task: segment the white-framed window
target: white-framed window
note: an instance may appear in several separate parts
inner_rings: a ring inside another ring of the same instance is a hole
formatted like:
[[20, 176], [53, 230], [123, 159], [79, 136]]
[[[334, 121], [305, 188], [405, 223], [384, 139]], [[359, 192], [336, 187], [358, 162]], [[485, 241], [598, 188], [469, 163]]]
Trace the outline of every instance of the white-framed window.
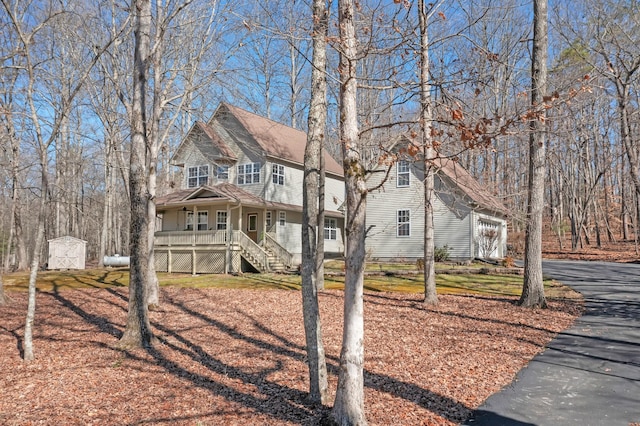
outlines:
[[411, 235], [410, 222], [410, 210], [406, 209], [397, 210], [397, 237], [408, 237]]
[[209, 166], [207, 165], [188, 167], [187, 188], [195, 188], [204, 185], [208, 184], [209, 172]]
[[396, 181], [397, 183], [397, 187], [408, 187], [410, 183], [410, 165], [408, 161], [404, 160], [399, 160], [396, 165], [397, 177]]
[[257, 214], [249, 214], [248, 216], [248, 220], [247, 231], [252, 232], [256, 232], [257, 230]]
[[217, 179], [223, 181], [224, 181], [228, 180], [229, 176], [229, 166], [227, 165], [219, 165], [218, 164], [216, 174], [217, 172]]
[[237, 167], [238, 173], [237, 178], [237, 182], [239, 185], [256, 183], [260, 183], [260, 163], [249, 163], [245, 164], [239, 165]]
[[[199, 231], [208, 229], [208, 211], [197, 211], [197, 230]], [[187, 230], [193, 230], [194, 222], [194, 212], [188, 211], [186, 219], [186, 226]]]
[[278, 218], [278, 222], [279, 226], [286, 226], [286, 212], [284, 211], [279, 211]]
[[275, 164], [273, 164], [272, 169], [272, 182], [275, 184], [280, 185], [284, 185], [285, 177], [285, 169], [283, 165]]
[[334, 218], [325, 218], [324, 223], [324, 239], [327, 240], [337, 240], [337, 220]]
[[272, 224], [272, 212], [270, 211], [266, 211], [265, 217], [265, 221], [266, 227], [267, 229], [271, 228]]
[[227, 211], [217, 211], [216, 216], [216, 230], [226, 230], [227, 228]]

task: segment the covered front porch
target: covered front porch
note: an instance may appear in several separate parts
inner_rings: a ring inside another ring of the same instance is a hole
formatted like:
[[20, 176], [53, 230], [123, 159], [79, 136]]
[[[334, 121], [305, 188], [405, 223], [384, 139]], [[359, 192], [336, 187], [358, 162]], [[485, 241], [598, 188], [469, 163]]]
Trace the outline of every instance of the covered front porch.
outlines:
[[[244, 201], [229, 197], [230, 188], [217, 186], [178, 193], [182, 197], [158, 205], [158, 215], [160, 219], [157, 227], [160, 231], [156, 232], [154, 245], [156, 271], [193, 273], [283, 272], [294, 268], [294, 257], [286, 247], [278, 240], [279, 235], [285, 239], [287, 211], [281, 206], [272, 205], [257, 197], [249, 198], [250, 194], [244, 194]], [[232, 188], [238, 194], [238, 189]]]

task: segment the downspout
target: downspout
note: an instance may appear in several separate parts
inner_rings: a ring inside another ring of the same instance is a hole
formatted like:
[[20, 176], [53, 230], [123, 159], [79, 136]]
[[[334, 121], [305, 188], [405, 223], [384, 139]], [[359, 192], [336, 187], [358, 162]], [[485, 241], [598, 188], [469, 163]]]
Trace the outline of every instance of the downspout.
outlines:
[[475, 232], [476, 230], [474, 225], [476, 224], [478, 219], [477, 216], [477, 212], [474, 210], [471, 211], [470, 230], [470, 249], [471, 247], [470, 253], [471, 257], [470, 260], [474, 260], [477, 256], [476, 252], [475, 237]]

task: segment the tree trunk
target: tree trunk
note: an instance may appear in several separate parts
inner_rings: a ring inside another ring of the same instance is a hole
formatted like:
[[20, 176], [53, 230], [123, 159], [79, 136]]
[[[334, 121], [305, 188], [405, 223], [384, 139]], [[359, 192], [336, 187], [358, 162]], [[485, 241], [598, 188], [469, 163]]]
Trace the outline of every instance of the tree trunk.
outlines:
[[302, 292], [303, 312], [310, 383], [309, 398], [312, 403], [326, 404], [328, 397], [328, 385], [326, 364], [317, 294], [318, 265], [323, 257], [318, 246], [324, 239], [323, 224], [319, 224], [319, 179], [321, 164], [322, 147], [326, 124], [326, 48], [327, 14], [325, 0], [314, 0], [313, 7], [314, 26], [313, 37], [313, 55], [311, 103], [308, 118], [308, 134], [304, 157], [304, 169], [302, 227]]
[[345, 180], [346, 202], [345, 232], [346, 236], [344, 315], [343, 337], [336, 395], [332, 415], [338, 425], [367, 425], [364, 410], [364, 379], [363, 375], [364, 357], [364, 344], [363, 282], [365, 263], [365, 244], [366, 192], [365, 171], [360, 157], [357, 115], [356, 44], [353, 0], [340, 0], [339, 5], [340, 65], [340, 132]]
[[531, 103], [532, 109], [539, 111], [540, 117], [535, 117], [530, 121], [529, 164], [528, 198], [527, 211], [527, 222], [525, 238], [525, 250], [523, 290], [518, 304], [528, 307], [546, 307], [547, 303], [544, 293], [542, 267], [542, 217], [544, 205], [545, 157], [545, 133], [546, 129], [545, 118], [545, 109], [541, 108], [546, 90], [548, 37], [547, 30], [547, 0], [534, 0], [534, 32], [532, 58], [532, 84]]
[[147, 74], [151, 17], [151, 6], [149, 0], [136, 0], [133, 10], [136, 14], [135, 47], [132, 112], [131, 116], [132, 130], [129, 180], [131, 212], [130, 239], [130, 276], [128, 314], [125, 331], [118, 345], [123, 348], [152, 347], [153, 337], [148, 316], [147, 301], [147, 288], [150, 257], [149, 252], [149, 220], [147, 167], [147, 144], [145, 96], [145, 90], [147, 86]]
[[419, 0], [419, 19], [421, 52], [420, 59], [420, 86], [421, 118], [420, 122], [422, 141], [424, 168], [424, 254], [424, 304], [435, 305], [438, 301], [436, 289], [435, 272], [434, 218], [434, 178], [432, 162], [437, 154], [433, 146], [433, 138], [431, 134], [433, 119], [431, 97], [430, 72], [429, 45], [427, 13], [424, 0]]
[[[318, 235], [316, 259], [316, 280], [315, 284], [318, 291], [325, 289], [324, 270], [325, 251], [324, 232], [325, 210], [325, 187], [326, 177], [324, 141], [320, 147], [319, 158], [320, 170], [319, 168], [318, 183], [319, 188], [318, 193], [318, 217], [317, 221], [318, 225]], [[324, 123], [326, 123], [326, 109], [324, 109], [325, 119]], [[326, 124], [324, 128], [326, 131]]]
[[46, 199], [48, 185], [47, 172], [48, 157], [46, 147], [40, 147], [41, 165], [41, 195], [39, 203], [38, 223], [35, 242], [33, 250], [30, 271], [28, 290], [28, 304], [25, 325], [23, 351], [24, 349], [23, 359], [27, 361], [35, 360], [33, 342], [33, 324], [35, 319], [36, 299], [36, 286], [41, 252], [45, 237]]
[[5, 293], [4, 288], [3, 275], [4, 273], [3, 268], [0, 268], [0, 306], [5, 304], [8, 303], [8, 299]]
[[24, 238], [24, 234], [22, 224], [22, 208], [20, 205], [20, 200], [19, 196], [15, 200], [16, 205], [14, 212], [14, 229], [15, 243], [16, 265], [16, 269], [21, 271], [26, 270], [29, 264], [26, 244]]

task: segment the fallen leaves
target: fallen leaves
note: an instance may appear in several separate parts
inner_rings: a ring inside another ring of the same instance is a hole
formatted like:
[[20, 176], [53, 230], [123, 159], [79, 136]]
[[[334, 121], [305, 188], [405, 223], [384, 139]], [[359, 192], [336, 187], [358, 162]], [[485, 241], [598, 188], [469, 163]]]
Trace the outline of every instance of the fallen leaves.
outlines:
[[[19, 355], [27, 294], [12, 293], [13, 303], [0, 309], [0, 423], [8, 425], [47, 424], [88, 424], [101, 425], [130, 424], [222, 425], [243, 424], [278, 425], [316, 424], [331, 408], [312, 406], [306, 402], [307, 379], [300, 293], [294, 291], [164, 288], [161, 309], [150, 313], [154, 331], [160, 342], [153, 350], [124, 352], [115, 347], [124, 327], [127, 303], [126, 289], [102, 289], [39, 293], [35, 332], [36, 362], [23, 364]], [[365, 295], [365, 412], [371, 425], [452, 425], [464, 420], [487, 397], [509, 383], [523, 366], [558, 332], [569, 326], [581, 308], [577, 301], [551, 301], [549, 310], [536, 312], [513, 305], [513, 299], [464, 296], [440, 296], [440, 305], [424, 307], [418, 294], [372, 293]], [[335, 392], [342, 323], [342, 292], [328, 291], [319, 293], [331, 389]]]

